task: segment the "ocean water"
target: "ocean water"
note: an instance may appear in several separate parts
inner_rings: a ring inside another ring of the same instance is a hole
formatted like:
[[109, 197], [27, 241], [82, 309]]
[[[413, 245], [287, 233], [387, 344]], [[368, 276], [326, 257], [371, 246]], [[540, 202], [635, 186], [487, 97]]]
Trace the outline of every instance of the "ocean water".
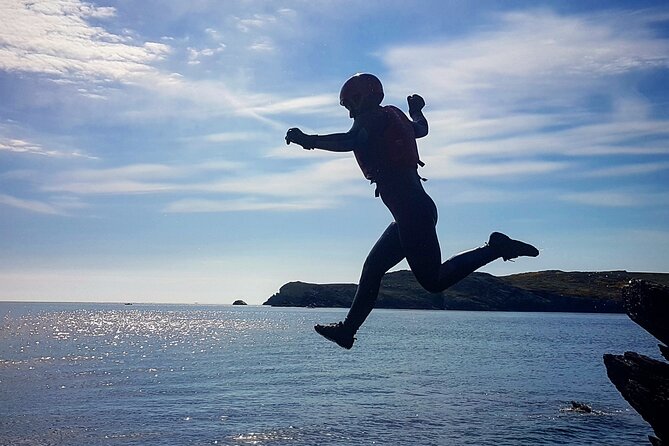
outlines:
[[[658, 358], [655, 340], [623, 315], [375, 310], [359, 334], [355, 347], [348, 352], [316, 335], [312, 324], [342, 319], [345, 310], [216, 306], [52, 304], [0, 303], [0, 445], [492, 445], [645, 445], [652, 430], [621, 397], [607, 378], [601, 355], [632, 350]], [[594, 413], [586, 414], [569, 410], [571, 399], [590, 404]]]

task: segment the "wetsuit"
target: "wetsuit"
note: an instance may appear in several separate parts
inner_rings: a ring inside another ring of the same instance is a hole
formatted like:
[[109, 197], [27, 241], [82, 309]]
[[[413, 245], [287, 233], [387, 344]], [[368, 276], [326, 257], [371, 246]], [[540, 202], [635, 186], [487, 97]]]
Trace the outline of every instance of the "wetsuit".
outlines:
[[441, 292], [482, 266], [501, 256], [487, 245], [457, 255], [442, 263], [441, 253], [436, 231], [437, 215], [436, 205], [424, 189], [421, 179], [417, 172], [418, 157], [415, 148], [415, 139], [426, 135], [428, 131], [427, 121], [420, 111], [413, 114], [411, 122], [401, 111], [402, 115], [410, 124], [410, 128], [397, 129], [401, 124], [394, 115], [386, 107], [379, 106], [355, 117], [354, 124], [349, 132], [322, 136], [300, 134], [289, 139], [308, 148], [317, 148], [333, 151], [353, 151], [365, 177], [376, 184], [378, 195], [390, 211], [394, 219], [375, 244], [365, 261], [353, 303], [343, 324], [354, 333], [360, 327], [373, 308], [378, 295], [381, 281], [385, 273], [405, 258], [419, 283], [429, 292]]

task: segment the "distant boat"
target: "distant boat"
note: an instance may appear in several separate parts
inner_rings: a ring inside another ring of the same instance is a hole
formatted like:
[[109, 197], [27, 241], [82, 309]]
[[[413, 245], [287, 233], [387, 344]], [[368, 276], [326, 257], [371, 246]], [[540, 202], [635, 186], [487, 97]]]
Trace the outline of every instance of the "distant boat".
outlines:
[[127, 306], [134, 305], [132, 303], [125, 303], [123, 304]]

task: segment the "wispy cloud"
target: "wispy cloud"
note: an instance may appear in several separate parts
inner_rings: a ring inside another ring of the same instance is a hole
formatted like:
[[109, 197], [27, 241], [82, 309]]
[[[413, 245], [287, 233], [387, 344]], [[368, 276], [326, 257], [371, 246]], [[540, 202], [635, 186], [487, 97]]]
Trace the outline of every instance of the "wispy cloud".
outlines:
[[30, 142], [20, 139], [0, 138], [0, 151], [4, 151], [12, 153], [36, 155], [57, 158], [74, 158], [97, 159], [99, 158], [92, 156], [76, 151], [67, 151], [51, 149], [47, 149], [36, 143]]
[[571, 164], [564, 162], [523, 160], [503, 161], [491, 161], [474, 163], [458, 161], [456, 157], [425, 157], [427, 175], [435, 179], [447, 179], [478, 178], [485, 177], [501, 179], [502, 178], [526, 178], [531, 175], [541, 175], [568, 169]]
[[[619, 155], [648, 155], [669, 154], [669, 146], [657, 142], [669, 139], [669, 122], [655, 119], [619, 121], [595, 124], [580, 124], [574, 121], [568, 128], [556, 129], [548, 128], [542, 125], [536, 126], [529, 120], [524, 130], [518, 129], [510, 136], [503, 125], [497, 131], [480, 127], [482, 133], [478, 134], [471, 128], [477, 126], [478, 120], [469, 121], [470, 128], [462, 130], [457, 127], [433, 126], [431, 139], [427, 143], [433, 152], [445, 155], [466, 157], [479, 155], [498, 156], [506, 155], [519, 156], [532, 156], [549, 154], [573, 157]], [[507, 121], [500, 118], [500, 122]]]
[[652, 163], [648, 163], [630, 164], [605, 168], [601, 168], [592, 170], [587, 173], [586, 176], [595, 178], [616, 177], [627, 176], [642, 175], [652, 173], [660, 172], [664, 170], [669, 170], [669, 162], [654, 162]]
[[[658, 11], [612, 11], [597, 14], [563, 15], [541, 9], [501, 14], [498, 22], [461, 38], [421, 44], [392, 47], [380, 55], [389, 68], [388, 91], [422, 92], [428, 104], [426, 111], [431, 127], [430, 136], [421, 142], [422, 155], [430, 168], [437, 167], [436, 178], [476, 176], [504, 177], [511, 174], [523, 176], [561, 171], [568, 168], [590, 176], [618, 176], [647, 173], [665, 169], [662, 162], [651, 162], [652, 156], [669, 154], [669, 120], [653, 114], [652, 99], [640, 95], [628, 76], [669, 68], [669, 41], [653, 31]], [[610, 202], [624, 204], [653, 202], [626, 194], [612, 194]], [[605, 195], [569, 195], [574, 202], [597, 204]], [[615, 163], [616, 167], [592, 169], [589, 157], [599, 157], [601, 166]], [[648, 156], [648, 162], [640, 162], [640, 156]]]
[[669, 43], [653, 34], [647, 25], [652, 19], [653, 11], [604, 14], [593, 16], [562, 16], [548, 11], [536, 10], [503, 14], [498, 29], [485, 30], [463, 39], [428, 44], [391, 48], [384, 56], [384, 60], [392, 68], [394, 81], [403, 85], [410, 81], [412, 88], [420, 87], [439, 100], [468, 102], [474, 96], [485, 97], [492, 94], [498, 99], [512, 97], [518, 99], [542, 98], [546, 102], [550, 91], [552, 100], [559, 103], [572, 98], [595, 83], [608, 82], [612, 76], [642, 69], [669, 66]]
[[202, 189], [198, 184], [202, 175], [219, 172], [230, 172], [239, 170], [241, 164], [227, 161], [211, 161], [211, 162], [174, 166], [162, 164], [136, 164], [104, 169], [86, 169], [68, 170], [50, 175], [44, 175], [42, 191], [52, 192], [69, 193], [77, 195], [103, 195], [160, 194]]
[[295, 17], [295, 11], [288, 8], [282, 8], [272, 13], [259, 13], [237, 17], [235, 17], [235, 21], [236, 29], [243, 34], [249, 35], [252, 41], [246, 46], [251, 51], [263, 53], [271, 53], [278, 50], [278, 46], [272, 37], [273, 32], [280, 26], [289, 28], [292, 24], [288, 22]]
[[65, 213], [63, 209], [59, 209], [58, 207], [43, 201], [20, 198], [5, 194], [0, 194], [0, 205], [3, 205], [12, 207], [35, 213], [53, 215], [64, 215]]
[[[158, 195], [172, 201], [165, 209], [170, 212], [224, 212], [258, 210], [272, 211], [318, 209], [336, 206], [340, 197], [369, 195], [373, 192], [364, 183], [352, 159], [337, 158], [323, 162], [314, 162], [296, 169], [279, 172], [254, 172], [240, 169], [238, 163], [214, 162], [181, 166], [155, 165], [131, 165], [108, 169], [81, 169], [40, 176], [31, 180], [39, 183], [38, 188], [43, 193], [71, 194], [76, 197], [111, 195]], [[175, 195], [189, 197], [174, 200]]]
[[478, 187], [474, 188], [466, 188], [459, 190], [453, 190], [439, 199], [441, 203], [450, 204], [463, 204], [500, 203], [527, 201], [533, 198], [526, 192], [511, 191]]
[[632, 207], [655, 206], [660, 205], [664, 206], [669, 205], [669, 193], [659, 193], [616, 190], [609, 190], [605, 191], [598, 191], [564, 194], [559, 197], [562, 201], [574, 203], [583, 205], [599, 207]]
[[266, 104], [260, 104], [253, 107], [253, 111], [262, 114], [300, 114], [325, 113], [329, 112], [333, 114], [337, 113], [342, 114], [341, 108], [336, 101], [336, 95], [329, 94], [316, 95], [276, 101], [271, 101]]
[[241, 132], [231, 131], [229, 132], [213, 133], [195, 137], [188, 138], [191, 139], [198, 139], [213, 143], [224, 143], [244, 141], [255, 139], [258, 137], [258, 134], [254, 132]]
[[260, 211], [280, 211], [285, 212], [310, 210], [328, 208], [333, 206], [333, 198], [298, 201], [289, 201], [285, 202], [273, 200], [272, 201], [253, 199], [223, 200], [199, 199], [187, 199], [174, 201], [164, 208], [164, 212], [173, 213], [214, 213], [237, 212]]
[[[619, 166], [589, 171], [584, 156], [668, 154], [669, 125], [665, 119], [651, 117], [648, 105], [620, 80], [627, 73], [669, 66], [669, 44], [644, 28], [651, 15], [637, 14], [634, 25], [621, 31], [615, 28], [617, 15], [563, 16], [543, 10], [500, 15], [498, 23], [458, 39], [389, 48], [380, 55], [388, 68], [387, 91], [420, 92], [427, 98], [431, 135], [420, 143], [423, 158], [428, 164], [424, 174], [434, 180], [472, 178], [500, 179], [519, 178], [577, 170], [594, 177], [640, 174], [664, 169], [661, 163], [643, 163], [636, 159]], [[34, 3], [15, 1], [4, 6], [10, 15], [33, 31], [5, 38], [0, 48], [17, 56], [33, 47], [52, 58], [61, 57], [62, 71], [54, 71], [50, 65], [14, 65], [0, 53], [0, 68], [39, 72], [70, 79], [108, 80], [131, 83], [145, 88], [148, 101], [155, 92], [158, 112], [190, 119], [189, 111], [208, 117], [229, 114], [267, 124], [274, 134], [287, 128], [276, 116], [311, 114], [318, 119], [343, 114], [332, 92], [294, 98], [280, 91], [272, 93], [249, 93], [227, 84], [224, 79], [196, 79], [159, 70], [156, 64], [172, 53], [168, 45], [145, 42], [128, 34], [115, 34], [90, 23], [95, 19], [103, 24], [117, 12], [112, 8], [100, 8], [73, 0], [62, 1], [47, 10]], [[303, 209], [337, 205], [336, 197], [364, 195], [368, 193], [352, 158], [304, 151], [292, 147], [275, 151], [252, 167], [224, 161], [215, 169], [210, 162], [178, 166], [163, 164], [134, 164], [102, 169], [69, 170], [46, 175], [39, 190], [48, 193], [63, 193], [78, 196], [140, 194], [156, 194], [171, 202], [169, 212], [256, 210]], [[232, 22], [248, 38], [245, 42], [259, 42], [286, 17], [295, 17], [291, 10], [273, 14], [240, 16]], [[189, 46], [183, 63], [198, 61], [228, 51], [220, 30], [205, 28], [204, 33], [210, 41]], [[230, 129], [191, 137], [209, 143], [243, 142], [268, 136], [267, 128], [256, 131]], [[22, 140], [0, 140], [0, 150], [65, 157], [65, 152], [51, 151]], [[592, 95], [605, 95], [608, 112], [592, 113], [583, 105]], [[573, 202], [597, 202], [597, 196], [564, 195]], [[77, 63], [100, 49], [99, 57], [90, 59], [91, 65]], [[280, 161], [288, 157], [301, 161], [290, 167]], [[60, 39], [46, 38], [54, 32]], [[69, 156], [85, 156], [73, 151]]]

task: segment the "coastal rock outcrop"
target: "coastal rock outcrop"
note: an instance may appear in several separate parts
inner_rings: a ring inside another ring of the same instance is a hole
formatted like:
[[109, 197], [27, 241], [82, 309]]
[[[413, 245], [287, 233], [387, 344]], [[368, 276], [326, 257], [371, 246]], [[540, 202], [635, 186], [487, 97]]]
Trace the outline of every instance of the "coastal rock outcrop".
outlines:
[[[651, 443], [656, 446], [669, 444], [669, 364], [634, 352], [625, 352], [624, 355], [604, 354], [604, 360], [609, 378], [621, 394], [630, 404], [653, 428], [655, 436], [649, 436]], [[624, 307], [630, 318], [664, 344], [659, 346], [663, 356], [667, 358], [669, 339], [669, 287], [641, 280], [633, 280], [623, 291]]]
[[[669, 274], [651, 273], [630, 273], [625, 271], [587, 272], [542, 271], [499, 277], [477, 271], [442, 293], [429, 293], [419, 285], [410, 271], [398, 271], [384, 275], [376, 308], [428, 309], [494, 311], [614, 312], [624, 312], [620, 290], [633, 278], [643, 278], [669, 284]], [[263, 305], [309, 307], [350, 307], [356, 288], [356, 284], [318, 284], [299, 282], [291, 282], [282, 286], [279, 291], [268, 299]]]
[[231, 304], [234, 305], [247, 305], [247, 303], [242, 300], [236, 300]]

